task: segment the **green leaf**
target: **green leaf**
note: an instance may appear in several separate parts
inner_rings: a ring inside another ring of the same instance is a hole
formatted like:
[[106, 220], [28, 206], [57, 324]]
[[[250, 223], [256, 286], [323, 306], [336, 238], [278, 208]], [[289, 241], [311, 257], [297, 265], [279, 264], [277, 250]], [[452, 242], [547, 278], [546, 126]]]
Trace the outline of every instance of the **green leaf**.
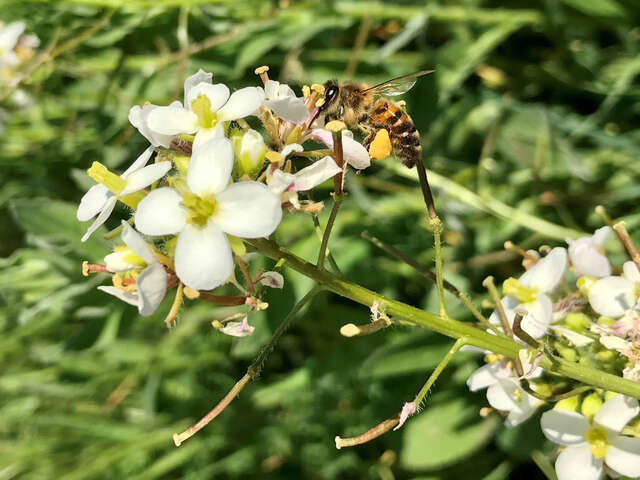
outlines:
[[622, 8], [620, 4], [614, 0], [563, 0], [563, 2], [573, 8], [591, 16], [605, 16], [610, 17], [615, 16], [617, 17], [626, 15], [624, 8]]
[[489, 417], [482, 419], [477, 416], [477, 409], [464, 398], [446, 398], [442, 395], [437, 395], [428, 400], [424, 412], [408, 421], [405, 427], [403, 439], [404, 445], [400, 455], [400, 462], [403, 467], [412, 470], [441, 468], [463, 460], [488, 442], [499, 424], [498, 417]]

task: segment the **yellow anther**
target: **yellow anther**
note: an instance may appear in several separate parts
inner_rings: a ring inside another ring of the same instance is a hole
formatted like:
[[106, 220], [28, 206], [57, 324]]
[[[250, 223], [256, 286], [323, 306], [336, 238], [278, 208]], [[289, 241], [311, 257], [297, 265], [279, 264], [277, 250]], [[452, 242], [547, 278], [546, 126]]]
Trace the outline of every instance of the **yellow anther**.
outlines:
[[311, 91], [310, 87], [307, 85], [303, 85], [302, 89], [303, 97], [305, 98], [309, 98]]
[[108, 168], [98, 162], [93, 162], [92, 166], [87, 171], [89, 176], [98, 183], [100, 183], [107, 187], [113, 194], [118, 194], [126, 187], [126, 181], [114, 173], [108, 170]]
[[325, 91], [325, 87], [322, 85], [318, 84], [314, 84], [311, 86], [311, 90], [316, 92], [320, 94], [320, 95], [324, 95]]
[[183, 292], [185, 296], [189, 299], [195, 299], [199, 297], [201, 293], [197, 290], [193, 289], [189, 287], [184, 287]]
[[319, 108], [320, 107], [323, 105], [324, 105], [325, 101], [324, 97], [320, 97], [315, 103], [315, 106]]
[[273, 151], [268, 151], [265, 156], [270, 163], [279, 164], [284, 160], [280, 153]]
[[515, 297], [522, 303], [528, 303], [532, 302], [536, 300], [538, 296], [537, 290], [530, 288], [526, 287], [519, 283], [517, 279], [511, 277], [504, 281], [503, 286], [503, 291], [505, 295], [511, 295]]
[[265, 73], [269, 71], [269, 67], [265, 65], [262, 66], [258, 67], [254, 70], [254, 72], [257, 76], [258, 75]]
[[89, 275], [89, 265], [88, 261], [83, 261], [82, 264], [82, 275], [86, 277]]

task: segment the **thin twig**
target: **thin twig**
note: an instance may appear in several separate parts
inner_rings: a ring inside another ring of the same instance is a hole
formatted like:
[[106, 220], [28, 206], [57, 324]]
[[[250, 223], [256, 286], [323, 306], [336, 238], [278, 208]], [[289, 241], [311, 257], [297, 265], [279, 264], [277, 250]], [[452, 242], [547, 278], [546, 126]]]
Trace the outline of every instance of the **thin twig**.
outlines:
[[247, 284], [247, 288], [250, 295], [255, 296], [256, 290], [255, 292], [255, 287], [251, 276], [246, 265], [240, 256], [235, 255], [235, 259], [238, 266]]
[[344, 76], [348, 78], [352, 76], [356, 71], [360, 58], [362, 50], [367, 40], [372, 23], [372, 17], [368, 15], [362, 19], [347, 65], [344, 72]]
[[468, 343], [467, 338], [463, 337], [457, 339], [453, 346], [449, 350], [439, 363], [426, 382], [416, 396], [413, 401], [417, 407], [419, 407], [432, 386], [439, 377], [454, 356], [462, 347]]
[[[343, 275], [336, 261], [331, 252], [331, 250], [327, 248], [326, 256], [332, 268], [337, 275]], [[323, 235], [319, 220], [318, 215], [314, 214], [312, 217], [314, 224], [315, 230], [320, 240], [322, 241]]]
[[355, 437], [345, 438], [338, 436], [335, 437], [335, 444], [337, 449], [340, 449], [344, 447], [349, 447], [366, 443], [382, 435], [390, 430], [399, 423], [400, 413], [395, 415], [395, 416], [384, 421], [360, 435]]
[[640, 267], [640, 254], [637, 248], [633, 242], [625, 226], [625, 222], [621, 221], [613, 225], [613, 229], [616, 233], [621, 241], [629, 256], [636, 266]]

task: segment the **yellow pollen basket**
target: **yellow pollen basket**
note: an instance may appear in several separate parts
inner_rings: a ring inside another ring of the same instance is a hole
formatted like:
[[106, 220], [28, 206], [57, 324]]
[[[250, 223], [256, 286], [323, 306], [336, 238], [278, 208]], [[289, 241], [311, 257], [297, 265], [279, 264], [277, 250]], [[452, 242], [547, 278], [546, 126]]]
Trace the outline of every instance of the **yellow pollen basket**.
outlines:
[[585, 437], [589, 444], [589, 448], [591, 453], [595, 459], [602, 459], [606, 456], [609, 445], [607, 441], [607, 435], [605, 430], [601, 427], [593, 427], [586, 432]]
[[528, 303], [532, 302], [536, 300], [538, 296], [538, 292], [534, 289], [526, 287], [519, 283], [520, 282], [516, 279], [512, 277], [504, 281], [503, 286], [503, 293], [506, 295], [511, 295], [515, 297], [522, 303]]
[[204, 94], [200, 94], [192, 101], [191, 106], [192, 111], [197, 115], [199, 121], [199, 125], [204, 128], [213, 128], [217, 123], [217, 117], [211, 108], [211, 103], [208, 97]]
[[383, 159], [389, 156], [392, 151], [392, 147], [388, 131], [385, 129], [381, 129], [377, 131], [377, 132], [369, 148], [369, 154], [372, 159]]
[[205, 197], [201, 197], [192, 193], [187, 193], [183, 195], [183, 200], [181, 203], [187, 210], [187, 221], [192, 224], [201, 228], [203, 228], [208, 222], [211, 216], [215, 214], [217, 210], [217, 202], [214, 195], [212, 194]]

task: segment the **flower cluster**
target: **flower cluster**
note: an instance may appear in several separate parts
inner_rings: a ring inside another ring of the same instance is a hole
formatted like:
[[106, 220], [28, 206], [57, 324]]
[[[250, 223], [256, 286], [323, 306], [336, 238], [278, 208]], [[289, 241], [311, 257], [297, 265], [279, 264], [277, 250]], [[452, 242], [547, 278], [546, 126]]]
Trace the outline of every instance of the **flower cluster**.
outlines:
[[624, 264], [619, 275], [611, 275], [615, 270], [601, 247], [611, 228], [603, 227], [592, 236], [568, 242], [568, 249], [558, 247], [550, 250], [543, 256], [534, 251], [523, 252], [526, 271], [517, 279], [509, 278], [503, 284], [504, 298], [488, 320], [499, 327], [496, 333], [510, 336], [522, 345], [519, 359], [513, 360], [488, 352], [485, 356], [486, 364], [473, 373], [466, 383], [472, 391], [487, 389], [487, 398], [492, 410], [503, 412], [506, 426], [515, 427], [528, 419], [540, 408], [551, 406], [541, 417], [541, 428], [547, 438], [561, 447], [555, 464], [558, 480], [583, 479], [600, 479], [604, 472], [615, 478], [622, 476], [640, 478], [640, 433], [634, 420], [640, 412], [637, 400], [603, 391], [583, 388], [573, 390], [567, 379], [545, 375], [537, 365], [544, 356], [553, 355], [636, 381], [640, 380], [640, 316], [638, 300], [640, 292], [640, 270], [632, 260]]
[[[290, 87], [267, 78], [265, 69], [260, 69], [264, 87], [246, 87], [233, 92], [224, 84], [212, 82], [212, 74], [201, 70], [185, 80], [184, 103], [176, 101], [167, 106], [148, 104], [131, 107], [129, 121], [151, 144], [120, 176], [96, 161], [87, 172], [97, 182], [82, 198], [77, 211], [78, 220], [92, 222], [82, 240], [86, 240], [108, 220], [118, 203], [124, 205], [127, 218], [118, 229], [122, 243], [114, 246], [101, 265], [84, 264], [85, 273], [110, 273], [113, 284], [99, 289], [137, 307], [141, 315], [150, 315], [157, 309], [169, 289], [176, 287], [175, 306], [179, 307], [183, 295], [225, 305], [247, 305], [251, 311], [267, 308], [260, 298], [262, 287], [282, 288], [282, 276], [276, 272], [260, 272], [252, 278], [243, 260], [247, 250], [242, 240], [267, 237], [275, 231], [281, 221], [283, 209], [317, 213], [323, 204], [298, 198], [299, 192], [306, 192], [337, 175], [343, 176], [347, 163], [361, 170], [369, 165], [369, 153], [347, 133], [343, 131], [341, 159], [333, 153], [333, 133], [323, 128], [323, 118], [315, 119], [321, 95], [296, 96]], [[213, 324], [224, 333], [243, 337], [253, 331], [245, 315], [235, 315]], [[229, 282], [241, 292], [236, 296], [213, 295], [208, 292]], [[257, 117], [270, 138], [270, 145], [247, 121], [248, 117]], [[303, 144], [308, 140], [324, 143], [330, 150], [305, 152]], [[234, 271], [237, 264], [244, 277], [245, 287], [236, 280]], [[173, 321], [176, 311], [173, 307], [168, 319]], [[306, 159], [308, 166], [299, 167]]]

